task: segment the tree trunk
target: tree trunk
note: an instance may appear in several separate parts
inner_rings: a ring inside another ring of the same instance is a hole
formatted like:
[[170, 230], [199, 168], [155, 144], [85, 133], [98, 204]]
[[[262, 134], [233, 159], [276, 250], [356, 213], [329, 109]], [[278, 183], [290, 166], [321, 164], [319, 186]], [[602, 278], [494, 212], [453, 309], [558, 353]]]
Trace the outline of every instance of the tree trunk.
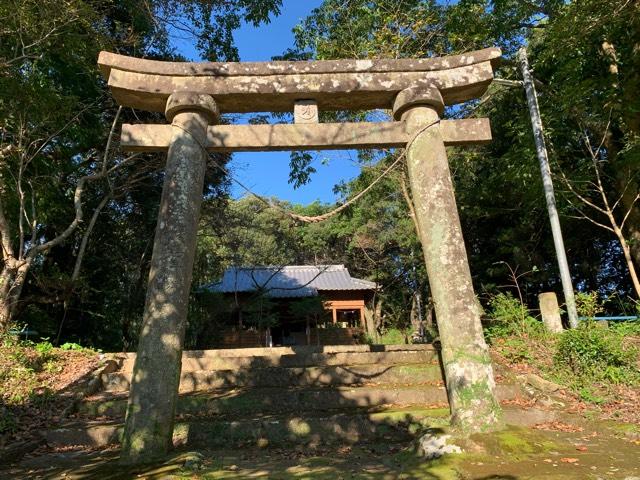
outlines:
[[383, 303], [382, 299], [378, 297], [375, 301], [374, 314], [373, 318], [375, 331], [376, 331], [376, 337], [380, 331], [382, 324], [382, 307]]
[[614, 226], [614, 232], [618, 238], [621, 245], [625, 259], [629, 272], [637, 297], [640, 298], [640, 281], [638, 277], [632, 257], [631, 252], [629, 245], [624, 236], [622, 231], [618, 227]]
[[485, 342], [474, 292], [445, 148], [438, 124], [439, 118], [437, 110], [443, 106], [439, 91], [432, 89], [425, 89], [419, 93], [424, 102], [411, 105], [402, 116], [407, 125], [407, 130], [416, 136], [408, 147], [407, 158], [412, 196], [432, 295], [434, 300], [442, 348], [442, 356], [453, 425], [465, 432], [483, 431], [498, 426], [500, 410], [495, 394], [495, 383], [488, 348]]
[[377, 342], [377, 333], [375, 321], [375, 312], [371, 309], [369, 305], [366, 305], [364, 314], [365, 320], [365, 325], [366, 333], [370, 340], [370, 341]]
[[417, 312], [417, 300], [415, 291], [412, 296], [411, 302], [410, 319], [411, 329], [413, 334], [419, 330], [419, 320]]
[[622, 63], [624, 70], [622, 78], [626, 78], [622, 86], [620, 80], [620, 65], [615, 45], [608, 41], [603, 41], [601, 45], [602, 52], [609, 62], [609, 70], [612, 85], [619, 93], [622, 109], [622, 131], [605, 131], [603, 135], [609, 161], [614, 167], [616, 175], [618, 192], [621, 196], [621, 202], [624, 212], [630, 212], [625, 225], [625, 238], [627, 239], [629, 252], [625, 252], [625, 259], [630, 254], [636, 267], [640, 269], [640, 206], [636, 202], [636, 198], [639, 188], [638, 182], [633, 180], [634, 168], [617, 164], [616, 160], [620, 149], [625, 143], [624, 136], [634, 137], [640, 133], [640, 114], [627, 106], [634, 104], [640, 93], [640, 76], [638, 69], [640, 62], [637, 55]]
[[619, 189], [623, 192], [621, 203], [623, 213], [629, 212], [624, 228], [624, 237], [626, 240], [628, 251], [625, 256], [628, 254], [637, 268], [640, 268], [640, 206], [636, 199], [638, 192], [638, 184], [630, 179], [632, 172], [629, 172], [630, 176], [626, 176], [626, 181], [620, 178], [618, 182]]
[[10, 324], [12, 319], [9, 296], [15, 275], [15, 269], [10, 267], [5, 264], [5, 265], [0, 276], [0, 331], [6, 331]]
[[16, 313], [26, 278], [32, 263], [30, 259], [21, 262], [17, 269], [15, 266], [16, 262], [11, 259], [9, 268], [5, 264], [5, 267], [0, 275], [0, 280], [2, 286], [0, 289], [0, 330], [6, 330], [10, 325]]

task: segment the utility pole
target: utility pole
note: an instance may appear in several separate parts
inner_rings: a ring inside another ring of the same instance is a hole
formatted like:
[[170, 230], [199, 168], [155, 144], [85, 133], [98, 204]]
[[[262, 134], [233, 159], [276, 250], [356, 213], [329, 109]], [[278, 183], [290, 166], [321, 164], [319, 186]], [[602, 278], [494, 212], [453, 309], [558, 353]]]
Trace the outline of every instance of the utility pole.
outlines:
[[520, 66], [529, 109], [537, 154], [541, 170], [543, 185], [554, 242], [569, 321], [570, 328], [577, 328], [578, 320], [572, 283], [562, 235], [560, 223], [555, 201], [555, 197], [547, 151], [543, 134], [543, 128], [540, 115], [538, 101], [533, 79], [529, 67], [526, 50], [523, 46], [518, 52], [517, 56]]

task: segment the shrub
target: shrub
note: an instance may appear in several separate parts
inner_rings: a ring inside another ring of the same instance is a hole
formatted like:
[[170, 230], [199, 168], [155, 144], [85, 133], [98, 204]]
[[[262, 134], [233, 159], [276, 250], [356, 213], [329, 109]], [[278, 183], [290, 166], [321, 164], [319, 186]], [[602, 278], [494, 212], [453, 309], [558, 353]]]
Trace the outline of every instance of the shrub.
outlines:
[[383, 334], [378, 337], [378, 341], [373, 343], [383, 344], [385, 345], [402, 344], [407, 344], [407, 332], [399, 329], [391, 328], [386, 330]]
[[599, 299], [598, 292], [594, 291], [590, 292], [580, 292], [576, 293], [575, 298], [577, 312], [579, 316], [589, 318], [587, 319], [592, 319], [596, 317], [598, 313], [602, 313], [604, 310], [601, 300]]
[[528, 308], [510, 293], [501, 293], [492, 296], [489, 302], [489, 313], [490, 319], [487, 326], [486, 331], [488, 338], [502, 338], [512, 336], [540, 336], [544, 335], [544, 325], [530, 315]]
[[35, 349], [38, 353], [42, 355], [46, 355], [52, 351], [54, 347], [53, 346], [50, 342], [45, 340], [35, 345]]
[[557, 368], [575, 376], [575, 381], [580, 384], [592, 381], [609, 381], [613, 383], [634, 382], [638, 380], [638, 373], [636, 367], [638, 352], [634, 346], [625, 344], [623, 335], [615, 329], [598, 328], [593, 321], [581, 322], [578, 328], [564, 332], [558, 342], [554, 359], [554, 363]]
[[70, 351], [68, 350], [77, 351], [81, 351], [86, 350], [82, 346], [76, 343], [72, 343], [68, 342], [63, 344], [59, 347], [61, 350]]
[[618, 322], [614, 324], [610, 324], [609, 329], [613, 330], [623, 336], [640, 336], [640, 321], [636, 320], [637, 321], [630, 321]]

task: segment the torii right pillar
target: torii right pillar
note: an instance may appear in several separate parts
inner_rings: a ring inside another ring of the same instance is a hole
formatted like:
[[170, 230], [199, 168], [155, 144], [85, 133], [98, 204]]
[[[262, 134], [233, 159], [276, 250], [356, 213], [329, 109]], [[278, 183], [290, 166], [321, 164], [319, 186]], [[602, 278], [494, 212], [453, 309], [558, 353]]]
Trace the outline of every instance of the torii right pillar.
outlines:
[[413, 87], [399, 92], [394, 104], [394, 116], [396, 120], [403, 120], [413, 140], [408, 146], [407, 160], [411, 189], [428, 276], [436, 313], [442, 349], [441, 353], [452, 417], [452, 425], [466, 432], [482, 431], [492, 429], [499, 425], [500, 409], [496, 396], [493, 369], [481, 326], [479, 305], [475, 296], [445, 147], [439, 126], [439, 120], [444, 108], [442, 96], [437, 88]]

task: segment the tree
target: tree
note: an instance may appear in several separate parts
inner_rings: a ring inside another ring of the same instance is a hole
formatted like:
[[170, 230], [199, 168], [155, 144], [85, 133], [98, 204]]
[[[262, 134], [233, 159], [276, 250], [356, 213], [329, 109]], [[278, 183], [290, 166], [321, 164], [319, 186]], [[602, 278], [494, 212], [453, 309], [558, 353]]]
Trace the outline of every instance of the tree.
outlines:
[[[637, 203], [640, 199], [640, 192], [630, 202], [622, 203], [631, 184], [635, 183], [637, 174], [632, 175], [628, 180], [621, 194], [616, 198], [610, 199], [609, 189], [607, 187], [611, 179], [607, 178], [603, 171], [608, 161], [602, 149], [603, 141], [598, 147], [594, 148], [586, 134], [584, 140], [586, 148], [592, 168], [592, 177], [578, 182], [571, 181], [563, 173], [562, 178], [571, 196], [575, 197], [576, 202], [569, 200], [579, 218], [584, 219], [614, 234], [618, 240], [627, 265], [628, 271], [637, 296], [640, 297], [640, 281], [636, 271], [629, 244], [624, 234], [625, 226]], [[586, 212], [587, 207], [591, 213]]]
[[[0, 31], [0, 133], [0, 195], [3, 272], [0, 276], [0, 325], [3, 329], [20, 313], [21, 299], [30, 269], [45, 270], [48, 255], [63, 251], [63, 244], [77, 240], [74, 253], [84, 259], [89, 238], [102, 211], [121, 216], [134, 196], [123, 194], [150, 171], [144, 167], [127, 171], [129, 178], [120, 177], [107, 181], [100, 159], [112, 158], [112, 165], [120, 165], [125, 159], [117, 150], [109, 151], [110, 129], [114, 116], [104, 112], [114, 111], [110, 98], [104, 91], [104, 82], [97, 73], [96, 58], [101, 49], [115, 50], [143, 57], [175, 59], [174, 35], [192, 34], [201, 55], [213, 60], [233, 60], [238, 58], [231, 33], [243, 21], [258, 24], [269, 19], [269, 15], [279, 13], [280, 0], [237, 0], [230, 2], [191, 1], [178, 3], [166, 1], [104, 3], [91, 0], [68, 0], [63, 3], [46, 1], [3, 2], [0, 13], [7, 20]], [[68, 294], [54, 296], [65, 300], [46, 299], [47, 292], [41, 291], [36, 298], [52, 304], [64, 303], [66, 317]], [[75, 291], [80, 269], [74, 267], [66, 292]], [[87, 209], [92, 212], [87, 229], [81, 229]], [[126, 119], [135, 115], [127, 112], [120, 115]], [[32, 290], [41, 290], [33, 283]], [[37, 302], [29, 302], [32, 308]]]

